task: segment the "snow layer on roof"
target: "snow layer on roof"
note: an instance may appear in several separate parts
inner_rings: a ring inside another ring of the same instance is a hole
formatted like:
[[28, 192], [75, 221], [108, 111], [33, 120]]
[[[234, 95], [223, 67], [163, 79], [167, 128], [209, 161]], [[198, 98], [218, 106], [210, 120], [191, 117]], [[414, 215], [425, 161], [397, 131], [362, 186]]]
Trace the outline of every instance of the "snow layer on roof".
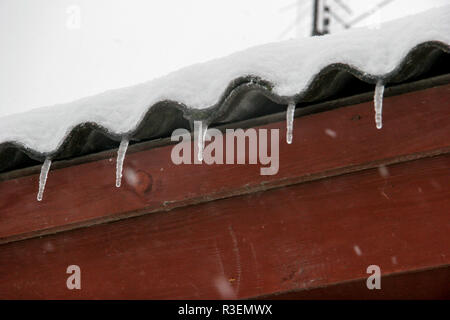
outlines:
[[216, 104], [232, 80], [249, 75], [259, 77], [272, 83], [274, 93], [281, 96], [292, 96], [306, 90], [311, 80], [324, 68], [334, 63], [347, 64], [375, 78], [382, 78], [394, 70], [413, 47], [428, 41], [439, 41], [448, 45], [450, 41], [450, 6], [446, 6], [384, 24], [378, 29], [363, 28], [350, 30], [334, 35], [292, 40], [258, 46], [226, 57], [187, 67], [157, 79], [134, 86], [109, 91], [69, 103], [34, 109], [24, 113], [11, 115], [0, 118], [0, 144], [6, 142], [14, 142], [41, 153], [51, 153], [56, 150], [73, 128], [80, 123], [94, 122], [117, 134], [123, 134], [134, 130], [148, 110], [157, 102], [165, 100], [173, 100], [197, 110], [208, 108]]

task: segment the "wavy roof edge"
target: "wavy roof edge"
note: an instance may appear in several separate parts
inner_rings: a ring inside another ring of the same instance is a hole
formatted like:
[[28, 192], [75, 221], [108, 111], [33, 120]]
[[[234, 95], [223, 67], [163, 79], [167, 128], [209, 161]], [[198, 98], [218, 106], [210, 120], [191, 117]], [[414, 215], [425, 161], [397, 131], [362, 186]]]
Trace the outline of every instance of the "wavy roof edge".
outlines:
[[[285, 105], [291, 102], [300, 103], [309, 103], [319, 101], [334, 95], [338, 92], [353, 78], [372, 84], [380, 80], [386, 83], [396, 83], [420, 76], [430, 69], [440, 56], [448, 54], [450, 50], [450, 45], [442, 41], [430, 40], [419, 43], [409, 49], [400, 61], [396, 61], [396, 67], [384, 74], [373, 74], [362, 68], [344, 62], [334, 62], [324, 66], [308, 79], [306, 87], [300, 87], [291, 95], [281, 95], [273, 88], [277, 85], [270, 79], [265, 78], [257, 74], [243, 74], [231, 80], [222, 92], [216, 103], [208, 108], [192, 108], [185, 104], [176, 100], [162, 99], [150, 105], [146, 104], [145, 110], [133, 128], [122, 132], [117, 132], [105, 126], [99, 121], [84, 121], [71, 126], [65, 129], [64, 138], [58, 142], [57, 147], [43, 152], [41, 148], [34, 148], [19, 139], [10, 139], [0, 143], [0, 172], [9, 170], [27, 163], [27, 158], [42, 161], [47, 157], [54, 159], [63, 159], [85, 154], [117, 147], [117, 143], [124, 135], [135, 141], [152, 139], [169, 135], [174, 129], [182, 127], [189, 128], [189, 121], [195, 119], [201, 119], [210, 123], [227, 123], [270, 112], [268, 109], [277, 104]], [[21, 118], [29, 114], [31, 118], [40, 109], [36, 109], [31, 112], [22, 114]], [[120, 101], [130, 97], [126, 94], [125, 97], [118, 97]], [[63, 105], [60, 111], [64, 112]], [[86, 98], [82, 101], [90, 100]]]

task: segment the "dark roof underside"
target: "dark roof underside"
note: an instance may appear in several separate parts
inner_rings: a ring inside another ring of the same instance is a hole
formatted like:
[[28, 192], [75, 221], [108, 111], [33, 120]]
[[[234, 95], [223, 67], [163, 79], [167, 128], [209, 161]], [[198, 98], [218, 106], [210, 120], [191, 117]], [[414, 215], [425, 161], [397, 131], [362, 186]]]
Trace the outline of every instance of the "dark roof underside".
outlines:
[[[174, 101], [162, 101], [151, 107], [136, 130], [130, 134], [131, 143], [156, 139], [170, 136], [173, 130], [177, 128], [183, 128], [190, 129], [190, 119], [204, 119], [211, 123], [211, 126], [236, 122], [270, 114], [286, 111], [286, 97], [276, 96], [271, 90], [272, 84], [262, 79], [249, 77], [242, 77], [229, 84], [218, 104], [206, 110], [200, 111], [193, 110]], [[297, 100], [297, 109], [325, 101], [373, 91], [377, 79], [363, 74], [348, 65], [340, 64], [334, 64], [325, 68], [315, 76], [307, 90], [289, 99]], [[448, 46], [434, 42], [428, 42], [414, 48], [396, 69], [386, 78], [387, 86], [394, 84], [404, 83], [450, 73], [450, 51]], [[60, 147], [52, 156], [52, 160], [63, 160], [111, 149], [118, 148], [120, 138], [95, 123], [83, 123], [74, 128]], [[13, 142], [8, 142], [0, 145], [0, 172], [4, 172], [36, 165], [43, 161], [46, 155], [35, 152]]]

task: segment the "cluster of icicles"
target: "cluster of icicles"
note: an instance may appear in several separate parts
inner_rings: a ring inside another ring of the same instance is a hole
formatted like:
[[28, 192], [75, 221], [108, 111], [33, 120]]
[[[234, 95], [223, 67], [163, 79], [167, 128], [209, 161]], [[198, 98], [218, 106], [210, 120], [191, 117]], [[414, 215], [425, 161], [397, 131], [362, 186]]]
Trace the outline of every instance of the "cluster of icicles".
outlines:
[[[382, 106], [384, 90], [384, 84], [380, 79], [377, 83], [375, 88], [374, 99], [375, 118], [376, 128], [378, 129], [382, 129]], [[129, 143], [129, 139], [124, 137], [121, 141], [118, 151], [116, 165], [116, 187], [120, 187], [121, 185], [123, 166], [125, 156]], [[50, 169], [52, 160], [50, 158], [46, 158], [41, 168], [39, 183], [39, 190], [37, 196], [38, 201], [42, 200], [48, 173]], [[295, 109], [295, 103], [292, 102], [288, 104], [286, 116], [286, 126], [287, 124], [286, 139], [287, 143], [291, 145], [293, 138], [293, 124]], [[203, 161], [203, 153], [207, 129], [207, 124], [202, 122], [203, 126], [200, 125], [197, 143], [198, 154], [197, 155], [199, 161]]]

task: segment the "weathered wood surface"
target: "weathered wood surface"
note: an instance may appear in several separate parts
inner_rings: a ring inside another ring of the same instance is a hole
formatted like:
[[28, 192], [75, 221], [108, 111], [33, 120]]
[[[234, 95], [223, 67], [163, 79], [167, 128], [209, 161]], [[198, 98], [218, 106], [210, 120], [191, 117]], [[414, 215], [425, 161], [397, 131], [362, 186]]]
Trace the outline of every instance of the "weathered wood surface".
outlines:
[[[170, 160], [172, 145], [128, 154], [125, 161], [124, 172], [133, 172], [139, 181], [135, 187], [130, 186], [124, 178], [122, 188], [115, 188], [115, 157], [50, 171], [43, 201], [37, 203], [38, 174], [0, 182], [0, 243], [8, 242], [119, 219], [227, 197], [364, 169], [433, 155], [450, 152], [450, 84], [436, 87], [385, 98], [383, 110], [383, 130], [376, 130], [374, 122], [373, 104], [370, 102], [297, 118], [294, 124], [294, 138], [292, 146], [285, 143], [285, 122], [280, 122], [262, 126], [267, 129], [280, 128], [280, 163], [279, 174], [272, 176], [263, 176], [259, 174], [260, 165], [174, 165]], [[327, 129], [333, 130], [336, 137], [326, 134]]]
[[382, 277], [382, 290], [368, 290], [366, 284], [366, 279], [362, 279], [343, 283], [339, 283], [328, 286], [316, 288], [308, 290], [295, 290], [266, 296], [262, 299], [323, 299], [351, 299], [355, 300], [368, 299], [388, 300], [397, 299], [421, 299], [425, 300], [436, 299], [450, 299], [450, 264], [442, 267], [425, 269], [409, 272], [403, 272], [391, 274]]
[[[383, 276], [432, 268], [444, 270], [444, 274], [434, 273], [435, 278], [424, 275], [427, 281], [413, 287], [419, 278], [415, 277], [401, 289], [381, 280], [383, 295], [406, 298], [415, 296], [414, 287], [435, 292], [438, 298], [449, 298], [450, 292], [446, 268], [450, 262], [450, 154], [388, 166], [386, 170], [371, 169], [271, 190], [172, 210], [37, 238], [0, 245], [0, 298], [173, 298], [248, 298], [341, 284], [366, 278], [366, 268], [373, 263], [380, 266]], [[66, 267], [73, 264], [81, 266], [81, 290], [70, 291], [66, 287]], [[386, 113], [386, 130], [390, 130], [389, 117]], [[398, 120], [403, 123], [409, 122], [406, 117]], [[310, 297], [305, 292], [298, 297]], [[420, 141], [419, 137], [410, 136], [416, 141]]]

